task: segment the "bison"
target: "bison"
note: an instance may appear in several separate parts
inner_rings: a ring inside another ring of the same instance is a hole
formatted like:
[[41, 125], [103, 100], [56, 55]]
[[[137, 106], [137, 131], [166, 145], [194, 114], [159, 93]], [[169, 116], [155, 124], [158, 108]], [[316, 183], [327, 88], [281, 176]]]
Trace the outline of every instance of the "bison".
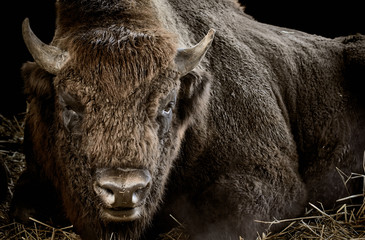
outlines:
[[365, 61], [365, 38], [360, 35], [330, 39], [293, 30], [259, 23], [243, 12], [238, 3], [230, 0], [58, 0], [56, 4], [57, 16], [54, 38], [50, 44], [45, 44], [30, 30], [28, 18], [23, 23], [23, 38], [35, 62], [26, 62], [22, 68], [26, 93], [29, 104], [25, 130], [25, 149], [27, 168], [19, 180], [12, 204], [12, 211], [15, 218], [26, 221], [29, 216], [61, 216], [71, 222], [83, 239], [151, 239], [154, 234], [162, 231], [170, 222], [165, 218], [170, 214], [186, 224], [192, 239], [251, 239], [269, 227], [254, 220], [270, 220], [296, 217], [302, 213], [308, 202], [320, 202], [326, 207], [332, 207], [337, 199], [360, 190], [360, 182], [345, 186], [336, 169], [348, 174], [362, 171], [362, 156], [365, 146], [365, 101], [359, 87], [364, 77]]

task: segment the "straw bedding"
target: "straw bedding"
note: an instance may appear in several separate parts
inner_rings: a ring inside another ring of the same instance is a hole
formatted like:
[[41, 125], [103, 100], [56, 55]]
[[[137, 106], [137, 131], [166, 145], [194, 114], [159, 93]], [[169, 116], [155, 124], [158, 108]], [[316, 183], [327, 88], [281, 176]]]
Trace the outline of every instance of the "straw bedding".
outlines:
[[[268, 226], [285, 222], [288, 226], [279, 233], [271, 234], [270, 232], [258, 234], [257, 240], [289, 239], [293, 240], [302, 239], [342, 239], [346, 240], [351, 239], [365, 239], [365, 209], [364, 192], [344, 199], [339, 199], [337, 209], [323, 209], [320, 203], [310, 203], [305, 215], [299, 218], [282, 220], [277, 220], [270, 222], [265, 222]], [[22, 149], [24, 120], [24, 113], [12, 119], [8, 119], [0, 115], [0, 160], [3, 161], [8, 173], [9, 179], [8, 183], [9, 187], [9, 193], [5, 202], [0, 205], [0, 239], [15, 240], [19, 239], [40, 240], [80, 240], [79, 236], [73, 232], [72, 226], [56, 227], [51, 226], [47, 223], [40, 222], [36, 219], [32, 219], [33, 225], [27, 226], [14, 222], [10, 219], [7, 213], [15, 182], [25, 167], [24, 159], [25, 159]], [[176, 227], [167, 233], [161, 234], [159, 240], [188, 240], [189, 237], [183, 223], [171, 216], [176, 221]], [[364, 173], [354, 173], [349, 176], [344, 175], [339, 168], [338, 171], [340, 175], [345, 183], [356, 178], [361, 178], [365, 179]], [[342, 203], [346, 200], [353, 199], [357, 199], [362, 199], [363, 205], [351, 205]], [[237, 240], [242, 240], [243, 238], [237, 236]]]

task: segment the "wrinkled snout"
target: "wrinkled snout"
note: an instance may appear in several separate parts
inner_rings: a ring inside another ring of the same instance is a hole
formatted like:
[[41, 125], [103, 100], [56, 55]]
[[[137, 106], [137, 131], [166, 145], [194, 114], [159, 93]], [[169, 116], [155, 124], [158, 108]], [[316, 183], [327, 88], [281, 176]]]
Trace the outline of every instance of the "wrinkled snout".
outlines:
[[144, 169], [121, 169], [101, 169], [96, 172], [96, 179], [94, 183], [94, 190], [104, 205], [103, 212], [103, 216], [109, 220], [114, 221], [131, 221], [140, 217], [151, 183], [151, 176], [149, 171]]

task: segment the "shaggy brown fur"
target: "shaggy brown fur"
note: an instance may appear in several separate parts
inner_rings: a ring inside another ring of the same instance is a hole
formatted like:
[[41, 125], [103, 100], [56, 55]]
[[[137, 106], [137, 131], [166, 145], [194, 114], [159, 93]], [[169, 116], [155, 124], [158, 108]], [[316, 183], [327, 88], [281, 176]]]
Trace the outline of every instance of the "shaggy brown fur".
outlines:
[[[57, 1], [57, 28], [52, 44], [70, 52], [71, 59], [55, 77], [33, 63], [26, 63], [22, 68], [29, 105], [25, 135], [28, 169], [19, 182], [22, 190], [15, 194], [13, 203], [15, 211], [33, 208], [38, 212], [42, 210], [21, 201], [24, 191], [33, 191], [23, 187], [32, 182], [40, 183], [36, 189], [54, 187], [54, 193], [39, 191], [35, 199], [49, 205], [62, 201], [66, 215], [84, 239], [138, 239], [154, 217], [147, 239], [169, 227], [167, 217], [170, 213], [187, 224], [193, 239], [238, 239], [238, 235], [250, 240], [268, 227], [253, 221], [298, 217], [308, 202], [320, 201], [327, 207], [332, 207], [335, 200], [348, 194], [336, 171], [336, 166], [346, 173], [362, 171], [361, 157], [365, 146], [365, 109], [364, 98], [356, 89], [360, 77], [364, 77], [365, 41], [363, 36], [335, 39], [329, 39], [259, 23], [246, 15], [230, 0], [191, 1], [171, 0], [118, 1], [114, 0], [73, 1]], [[144, 168], [151, 172], [153, 184], [141, 219], [124, 223], [109, 223], [100, 218], [100, 202], [92, 188], [95, 170], [103, 167], [116, 168]], [[174, 62], [177, 47], [199, 41], [210, 27], [218, 30], [213, 44], [201, 66], [185, 76], [178, 76]], [[174, 92], [178, 93], [170, 130], [164, 133], [158, 114], [168, 102], [169, 96]], [[63, 120], [72, 113], [74, 117], [69, 123]], [[358, 186], [348, 186], [348, 191], [356, 191]]]

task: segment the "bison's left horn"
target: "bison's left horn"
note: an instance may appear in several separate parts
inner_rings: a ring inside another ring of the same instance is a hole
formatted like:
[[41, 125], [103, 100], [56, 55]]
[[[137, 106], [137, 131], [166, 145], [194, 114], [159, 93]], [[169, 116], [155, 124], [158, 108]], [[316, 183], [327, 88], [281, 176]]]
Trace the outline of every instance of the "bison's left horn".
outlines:
[[175, 64], [177, 65], [178, 71], [182, 74], [180, 75], [184, 75], [193, 70], [200, 62], [211, 45], [212, 42], [214, 38], [215, 33], [215, 29], [210, 29], [206, 36], [196, 45], [190, 48], [179, 49], [175, 58]]
[[22, 28], [22, 32], [24, 41], [29, 51], [37, 64], [42, 68], [48, 72], [53, 74], [57, 74], [67, 61], [69, 59], [69, 55], [67, 51], [62, 50], [57, 47], [45, 44], [40, 40], [37, 37], [33, 32], [30, 27], [28, 17], [23, 21]]

